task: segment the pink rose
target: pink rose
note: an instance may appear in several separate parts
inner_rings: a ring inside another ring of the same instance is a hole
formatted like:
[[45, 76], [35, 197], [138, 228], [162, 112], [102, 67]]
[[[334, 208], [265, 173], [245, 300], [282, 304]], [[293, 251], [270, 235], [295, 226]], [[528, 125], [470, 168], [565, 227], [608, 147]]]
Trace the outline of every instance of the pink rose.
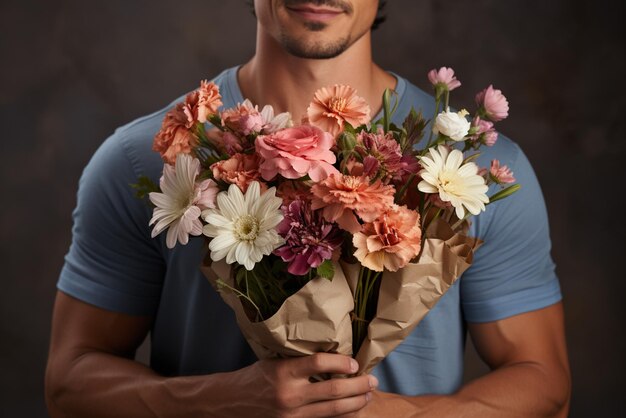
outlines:
[[317, 182], [323, 180], [332, 173], [338, 173], [337, 169], [332, 166], [336, 161], [336, 156], [329, 150], [334, 144], [334, 139], [332, 135], [308, 124], [296, 127], [284, 129], [271, 134], [258, 136], [255, 144], [257, 153], [262, 157], [263, 161], [260, 167], [262, 178], [269, 181], [279, 174], [288, 179], [298, 179], [308, 174], [313, 181]]
[[508, 115], [509, 105], [506, 97], [502, 94], [501, 90], [495, 89], [491, 85], [476, 95], [476, 103], [484, 109], [484, 114], [491, 120], [495, 122], [505, 119]]

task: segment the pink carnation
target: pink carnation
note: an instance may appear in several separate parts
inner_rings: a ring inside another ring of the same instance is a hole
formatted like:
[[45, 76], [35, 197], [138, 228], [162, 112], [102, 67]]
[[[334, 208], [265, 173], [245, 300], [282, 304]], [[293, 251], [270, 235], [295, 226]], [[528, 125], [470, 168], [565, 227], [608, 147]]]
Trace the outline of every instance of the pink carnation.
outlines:
[[[257, 155], [249, 155], [236, 153], [230, 159], [219, 161], [211, 165], [211, 169], [215, 180], [222, 181], [231, 184], [236, 184], [245, 194], [251, 182], [259, 180], [260, 174], [258, 170], [260, 161]], [[264, 183], [260, 182], [263, 190], [264, 188]]]
[[403, 206], [394, 205], [380, 217], [371, 222], [365, 223], [360, 231], [354, 234], [353, 243], [356, 248], [354, 255], [362, 265], [374, 271], [382, 272], [385, 268], [390, 271], [396, 271], [404, 267], [419, 254], [421, 247], [421, 231], [420, 218], [418, 213]]
[[428, 73], [428, 78], [432, 85], [436, 88], [444, 88], [444, 91], [451, 91], [460, 86], [461, 82], [454, 77], [454, 71], [452, 68], [442, 67], [439, 70], [433, 69]]
[[393, 204], [395, 189], [389, 185], [385, 185], [378, 179], [372, 185], [369, 178], [365, 176], [346, 176], [339, 173], [328, 176], [325, 180], [312, 186], [311, 191], [313, 195], [312, 200], [312, 208], [315, 210], [323, 208], [323, 214], [325, 219], [331, 222], [336, 222], [343, 229], [353, 233], [360, 230], [360, 224], [357, 219], [356, 215], [367, 222], [373, 221]]
[[493, 181], [499, 184], [506, 184], [513, 183], [516, 181], [511, 170], [505, 165], [501, 166], [499, 160], [492, 160], [491, 165], [490, 172], [490, 176]]
[[349, 86], [343, 85], [334, 85], [334, 86], [317, 90], [314, 95], [314, 99], [309, 106], [307, 110], [307, 117], [310, 124], [330, 133], [335, 137], [342, 130], [345, 122], [355, 127], [368, 123], [370, 119], [370, 107], [364, 99], [356, 94], [356, 90]]
[[262, 130], [265, 123], [263, 117], [256, 107], [248, 100], [243, 103], [238, 104], [235, 108], [228, 109], [222, 112], [221, 116], [223, 125], [240, 135], [246, 136], [254, 132], [259, 132]]
[[496, 89], [495, 90], [492, 85], [477, 94], [475, 99], [477, 104], [484, 110], [484, 114], [491, 120], [495, 122], [502, 120], [508, 117], [509, 105], [506, 97], [502, 94], [501, 90]]
[[333, 173], [338, 173], [337, 169], [332, 166], [336, 161], [336, 156], [330, 149], [334, 144], [334, 138], [330, 134], [312, 126], [303, 125], [278, 131], [269, 135], [261, 135], [256, 138], [256, 150], [263, 160], [260, 169], [262, 177], [267, 181], [271, 180], [278, 174], [288, 179], [298, 179], [308, 174], [313, 181], [317, 182], [324, 179]]

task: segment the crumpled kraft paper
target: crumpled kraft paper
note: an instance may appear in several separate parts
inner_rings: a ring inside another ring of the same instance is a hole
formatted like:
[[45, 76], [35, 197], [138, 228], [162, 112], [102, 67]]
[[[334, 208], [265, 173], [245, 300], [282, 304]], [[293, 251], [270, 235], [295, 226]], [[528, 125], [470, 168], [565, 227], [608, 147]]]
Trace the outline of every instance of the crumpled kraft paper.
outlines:
[[[376, 315], [369, 325], [367, 335], [356, 357], [360, 367], [358, 374], [368, 373], [406, 338], [460, 276], [473, 262], [473, 252], [480, 244], [479, 240], [460, 234], [455, 234], [445, 222], [434, 221], [428, 229], [419, 262], [410, 264], [396, 272], [384, 271], [380, 280], [380, 290]], [[356, 287], [360, 265], [340, 262], [353, 293]]]
[[[352, 329], [350, 315], [354, 308], [353, 293], [356, 287], [360, 265], [342, 262], [335, 266], [335, 275], [332, 281], [319, 278], [314, 279], [285, 301], [276, 314], [266, 320], [258, 322], [250, 321], [239, 298], [229, 289], [220, 290], [215, 281], [221, 279], [230, 286], [235, 286], [230, 266], [223, 261], [213, 262], [207, 256], [201, 270], [211, 283], [220, 293], [223, 299], [234, 311], [240, 329], [259, 359], [308, 355], [318, 352], [329, 352], [352, 355]], [[385, 271], [382, 275], [376, 316], [369, 324], [368, 333], [356, 357], [360, 367], [358, 374], [368, 373], [407, 337], [473, 261], [473, 251], [480, 245], [480, 241], [452, 231], [449, 225], [442, 221], [436, 220], [429, 226], [421, 255], [418, 263], [412, 263], [397, 272]]]
[[318, 352], [328, 352], [352, 355], [352, 330], [350, 314], [354, 308], [354, 301], [346, 279], [340, 267], [335, 264], [335, 274], [332, 281], [317, 277], [310, 281], [300, 290], [288, 298], [273, 316], [263, 321], [257, 322], [250, 321], [239, 298], [231, 290], [218, 288], [216, 282], [219, 278], [234, 288], [234, 280], [230, 267], [223, 260], [213, 263], [207, 255], [201, 270], [211, 283], [219, 292], [224, 301], [234, 310], [237, 322], [244, 336], [259, 359], [309, 355]]

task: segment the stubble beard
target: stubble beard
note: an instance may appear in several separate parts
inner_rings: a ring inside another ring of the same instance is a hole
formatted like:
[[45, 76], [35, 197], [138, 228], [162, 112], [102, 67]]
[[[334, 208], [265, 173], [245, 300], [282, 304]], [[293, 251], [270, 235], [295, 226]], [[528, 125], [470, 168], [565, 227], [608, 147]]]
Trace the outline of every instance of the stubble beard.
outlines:
[[[348, 49], [351, 43], [349, 37], [345, 37], [328, 43], [318, 42], [308, 43], [302, 39], [291, 37], [283, 32], [280, 37], [281, 43], [287, 52], [295, 57], [307, 59], [330, 59], [338, 56]], [[323, 23], [313, 22], [306, 22], [306, 28], [311, 32], [320, 32], [324, 30], [327, 25]]]

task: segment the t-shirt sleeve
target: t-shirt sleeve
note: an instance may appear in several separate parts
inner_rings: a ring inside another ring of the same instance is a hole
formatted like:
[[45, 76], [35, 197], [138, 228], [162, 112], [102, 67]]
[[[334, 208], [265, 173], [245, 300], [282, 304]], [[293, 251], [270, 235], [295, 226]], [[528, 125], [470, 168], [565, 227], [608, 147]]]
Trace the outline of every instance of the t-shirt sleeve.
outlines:
[[487, 211], [476, 219], [476, 229], [480, 238], [484, 240], [484, 244], [475, 252], [474, 262], [460, 279], [462, 308], [465, 319], [469, 322], [485, 322], [494, 321], [549, 306], [561, 300], [561, 296], [559, 284], [550, 252], [551, 247], [547, 214], [541, 190], [529, 161], [517, 145], [512, 144], [513, 151], [505, 163], [512, 169], [521, 189], [516, 193], [487, 207]]
[[158, 246], [158, 240], [151, 239], [148, 224], [151, 211], [145, 201], [136, 198], [130, 184], [136, 182], [139, 174], [136, 161], [132, 160], [126, 147], [124, 133], [119, 131], [106, 140], [93, 157], [85, 169], [80, 180], [76, 207], [73, 213], [72, 243], [68, 253], [57, 284], [58, 289], [71, 296], [104, 309], [135, 315], [153, 315], [158, 304], [164, 275], [164, 262]]

